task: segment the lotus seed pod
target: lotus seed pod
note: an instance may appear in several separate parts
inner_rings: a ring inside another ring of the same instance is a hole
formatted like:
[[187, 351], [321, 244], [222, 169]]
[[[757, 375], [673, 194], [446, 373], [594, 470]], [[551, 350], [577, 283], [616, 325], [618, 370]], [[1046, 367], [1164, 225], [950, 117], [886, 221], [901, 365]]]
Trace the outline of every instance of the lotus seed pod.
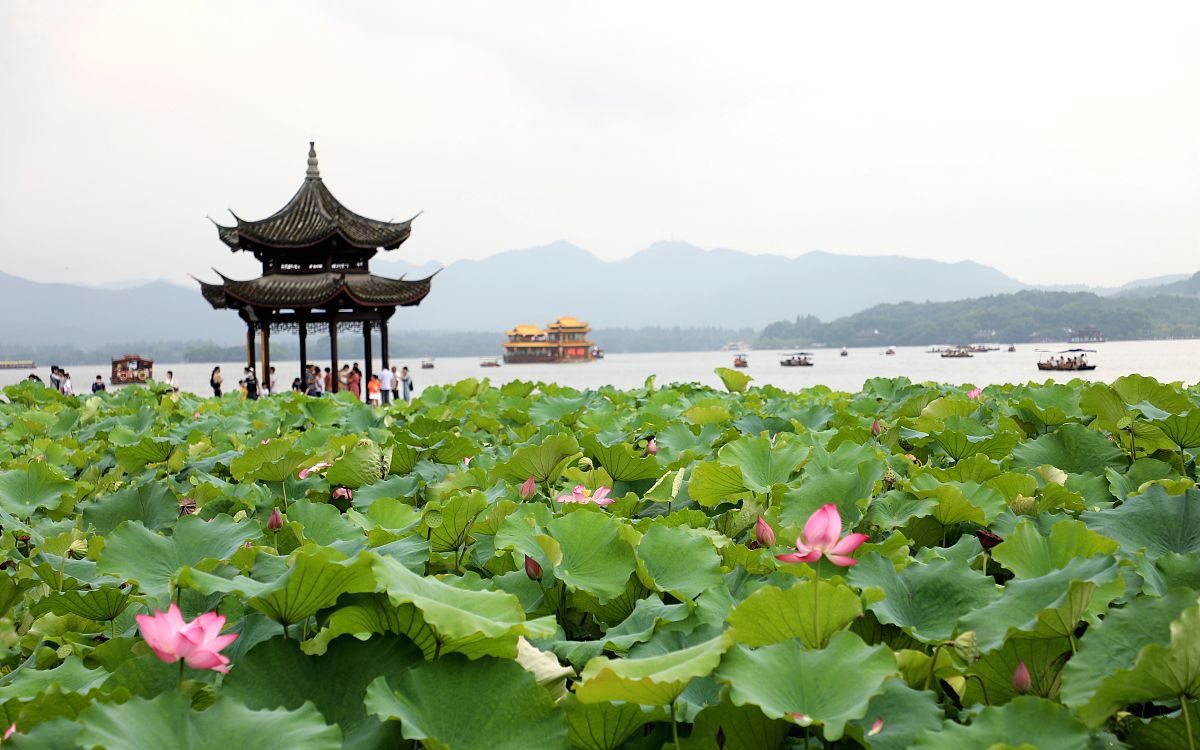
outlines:
[[963, 660], [970, 662], [976, 660], [979, 655], [977, 647], [977, 639], [975, 631], [965, 631], [951, 642], [955, 651]]
[[1021, 515], [1032, 515], [1036, 512], [1037, 502], [1035, 498], [1018, 494], [1010, 503], [1010, 507], [1014, 514]]
[[889, 486], [894, 484], [897, 481], [898, 477], [894, 470], [889, 467], [885, 472], [883, 476], [883, 480], [885, 484]]
[[580, 470], [586, 471], [590, 471], [594, 469], [594, 465], [591, 459], [585, 456], [585, 457], [580, 458], [577, 465]]

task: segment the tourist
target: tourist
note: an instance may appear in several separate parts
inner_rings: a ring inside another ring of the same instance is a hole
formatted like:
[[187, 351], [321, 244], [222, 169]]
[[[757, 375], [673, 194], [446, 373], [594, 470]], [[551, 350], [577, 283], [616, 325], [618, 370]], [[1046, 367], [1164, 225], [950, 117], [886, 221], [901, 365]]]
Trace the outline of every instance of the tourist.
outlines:
[[239, 391], [239, 396], [241, 399], [245, 399], [247, 393], [244, 380], [239, 379], [237, 384]]
[[323, 391], [321, 372], [320, 368], [314, 365], [309, 367], [307, 375], [307, 386], [305, 392], [309, 397], [318, 397], [322, 395]]
[[60, 391], [63, 395], [74, 395], [73, 386], [69, 372], [64, 371], [60, 371], [62, 379]]
[[62, 371], [58, 365], [51, 365], [50, 383], [50, 387], [57, 391], [61, 391], [61, 385], [62, 379], [61, 375]]
[[221, 398], [221, 387], [223, 380], [219, 366], [213, 368], [210, 378], [210, 387], [212, 388], [214, 397]]
[[381, 371], [378, 376], [380, 382], [381, 404], [388, 404], [391, 398], [394, 383], [392, 371], [385, 367]]
[[102, 376], [98, 374], [95, 379], [91, 386], [92, 393], [106, 391], [106, 386], [103, 381]]
[[351, 369], [347, 379], [347, 385], [351, 393], [356, 400], [361, 400], [361, 388], [362, 374], [357, 365]]
[[327, 367], [324, 370], [324, 392], [333, 392], [333, 378], [331, 368]]
[[348, 364], [344, 364], [337, 374], [338, 383], [337, 390], [341, 391], [348, 389], [348, 384], [350, 372], [350, 367]]
[[266, 393], [269, 395], [277, 392], [277, 383], [276, 368], [272, 365], [269, 369], [268, 383], [266, 389]]
[[380, 378], [376, 375], [372, 375], [367, 384], [367, 402], [371, 407], [379, 406], [381, 402], [381, 390], [382, 390]]
[[249, 368], [245, 368], [243, 381], [245, 397], [251, 400], [257, 400], [261, 394], [259, 392], [260, 388], [259, 383], [253, 370]]
[[173, 392], [179, 392], [179, 388], [173, 372], [168, 370], [164, 382], [166, 385], [171, 387]]
[[292, 392], [303, 392], [304, 390], [300, 377], [296, 377], [293, 381], [291, 388]]
[[413, 387], [413, 381], [409, 374], [407, 367], [406, 366], [401, 369], [400, 378], [404, 401], [409, 403]]
[[42, 379], [36, 373], [32, 373], [28, 376], [28, 380], [32, 382], [43, 383]]
[[397, 367], [393, 366], [391, 369], [391, 392], [393, 401], [399, 401], [400, 397], [399, 391], [400, 385], [400, 379], [397, 371]]

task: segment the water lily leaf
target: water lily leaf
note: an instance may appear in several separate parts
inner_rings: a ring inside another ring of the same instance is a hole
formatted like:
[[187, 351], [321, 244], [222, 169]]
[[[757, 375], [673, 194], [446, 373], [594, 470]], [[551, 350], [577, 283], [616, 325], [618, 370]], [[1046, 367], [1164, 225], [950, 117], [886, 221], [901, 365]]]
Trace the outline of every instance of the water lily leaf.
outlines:
[[665, 706], [673, 703], [692, 680], [713, 673], [730, 644], [729, 636], [724, 634], [693, 646], [650, 657], [635, 658], [629, 657], [616, 659], [600, 656], [589, 661], [582, 673], [582, 682], [576, 684], [574, 692], [581, 702], [588, 703], [623, 701], [653, 706]]
[[[753, 649], [738, 645], [729, 651], [716, 673], [719, 680], [729, 685], [729, 697], [735, 705], [756, 705], [770, 718], [782, 718], [797, 712], [823, 725], [825, 739], [833, 741], [842, 737], [846, 723], [866, 716], [870, 701], [880, 690], [885, 679], [897, 673], [895, 657], [885, 646], [868, 646], [856, 635], [842, 630], [834, 635], [825, 649], [807, 650], [796, 641], [788, 641]], [[854, 664], [854, 679], [839, 679], [834, 677], [849, 664]]]
[[426, 747], [450, 750], [471, 750], [488, 747], [492, 750], [564, 749], [568, 746], [566, 714], [535, 681], [533, 675], [511, 660], [487, 658], [472, 661], [458, 655], [449, 655], [393, 676], [376, 678], [367, 689], [366, 708], [372, 714], [388, 720], [399, 720], [404, 738], [422, 741]]
[[690, 600], [707, 590], [723, 584], [720, 557], [708, 538], [685, 527], [668, 527], [656, 524], [645, 533], [638, 546], [637, 553], [658, 590], [667, 592], [681, 600]]
[[[1062, 699], [1089, 726], [1098, 726], [1125, 704], [1139, 700], [1136, 696], [1163, 690], [1161, 681], [1189, 682], [1197, 679], [1195, 664], [1184, 661], [1196, 645], [1183, 642], [1184, 637], [1196, 639], [1200, 631], [1196, 631], [1198, 594], [1188, 590], [1176, 590], [1161, 598], [1138, 597], [1123, 608], [1110, 611], [1103, 621], [1089, 628], [1081, 639], [1078, 652], [1063, 669]], [[1174, 698], [1187, 691], [1177, 691], [1150, 697]], [[1148, 673], [1151, 668], [1162, 668], [1159, 674]], [[1166, 665], [1171, 657], [1178, 660]]]
[[339, 725], [343, 736], [343, 750], [376, 748], [384, 745], [395, 746], [401, 743], [399, 727], [393, 723], [385, 723], [367, 714], [364, 701], [368, 684], [379, 676], [397, 674], [425, 661], [422, 652], [406, 639], [388, 635], [361, 641], [347, 636], [332, 641], [322, 656], [311, 656], [303, 653], [298, 643], [279, 636], [256, 645], [243, 656], [223, 682], [221, 694], [239, 701], [252, 709], [282, 709], [295, 710], [309, 702], [330, 722]]
[[565, 709], [568, 725], [569, 745], [586, 750], [616, 750], [635, 732], [647, 723], [669, 719], [667, 714], [661, 707], [647, 707], [627, 702], [582, 703], [574, 694], [569, 694], [560, 704]]
[[1013, 461], [1015, 468], [1030, 469], [1047, 464], [1072, 474], [1092, 473], [1101, 475], [1107, 466], [1123, 467], [1127, 460], [1124, 452], [1098, 432], [1078, 424], [1065, 424], [1057, 429], [1034, 440], [1021, 443], [1012, 450]]
[[77, 739], [85, 747], [101, 746], [109, 750], [142, 750], [153, 747], [169, 747], [179, 750], [206, 750], [217, 747], [286, 747], [295, 750], [338, 750], [341, 746], [341, 734], [337, 726], [328, 726], [319, 712], [309, 703], [296, 710], [252, 710], [230, 698], [221, 698], [204, 711], [191, 710], [189, 699], [177, 693], [168, 692], [149, 700], [136, 697], [122, 704], [96, 704], [79, 715], [83, 727]]
[[645, 456], [635, 452], [633, 446], [627, 442], [618, 442], [608, 446], [592, 436], [586, 436], [582, 442], [585, 454], [594, 459], [615, 481], [633, 482], [650, 479], [657, 479], [662, 472], [656, 460], [651, 456]]
[[1086, 512], [1080, 516], [1088, 527], [1103, 536], [1116, 540], [1121, 545], [1120, 556], [1132, 557], [1140, 550], [1151, 561], [1164, 554], [1200, 552], [1200, 490], [1189, 490], [1182, 496], [1171, 496], [1162, 486], [1152, 485], [1143, 493], [1131, 498], [1117, 508], [1100, 512]]
[[727, 466], [714, 461], [701, 461], [695, 465], [688, 483], [688, 495], [702, 506], [712, 508], [724, 502], [734, 502], [739, 498], [747, 495], [748, 491], [743, 481], [741, 470], [736, 466]]
[[538, 540], [546, 551], [555, 576], [563, 581], [573, 590], [583, 590], [595, 596], [602, 604], [624, 593], [628, 579], [636, 567], [634, 551], [620, 533], [620, 523], [607, 514], [583, 511], [572, 513], [553, 519], [545, 525], [548, 535], [538, 535]]
[[285, 626], [302, 621], [324, 608], [333, 605], [342, 594], [374, 591], [376, 586], [371, 556], [363, 554], [347, 561], [335, 550], [325, 547], [309, 546], [296, 551], [287, 572], [249, 599], [248, 604]]
[[881, 623], [898, 626], [925, 642], [948, 639], [954, 635], [956, 623], [967, 614], [997, 600], [1001, 593], [991, 578], [970, 568], [965, 561], [944, 559], [927, 563], [913, 562], [897, 572], [893, 563], [878, 553], [870, 553], [862, 558], [857, 566], [849, 570], [848, 580], [851, 585], [864, 590], [879, 589], [884, 597], [867, 605]]
[[574, 436], [564, 433], [561, 433], [544, 438], [540, 444], [521, 447], [514, 451], [512, 457], [504, 467], [503, 472], [507, 479], [516, 482], [522, 482], [532, 475], [538, 483], [552, 482], [557, 481], [563, 471], [574, 458], [579, 455], [579, 445]]
[[0, 472], [0, 508], [16, 516], [31, 517], [39, 507], [52, 510], [59, 508], [65, 495], [74, 491], [75, 484], [61, 473], [45, 463], [35, 462], [24, 468]]
[[729, 368], [721, 367], [717, 367], [714, 371], [721, 380], [727, 391], [731, 393], [744, 393], [752, 379], [749, 375]]
[[233, 521], [229, 516], [220, 515], [208, 520], [193, 515], [179, 519], [170, 538], [149, 531], [138, 521], [123, 523], [108, 536], [97, 566], [98, 572], [137, 582], [143, 591], [154, 596], [166, 595], [170, 580], [182, 567], [196, 565], [206, 559], [228, 560], [244, 542], [262, 534], [257, 524]]
[[758, 492], [769, 492], [773, 485], [787, 482], [808, 450], [803, 444], [786, 440], [787, 435], [781, 435], [774, 446], [768, 437], [743, 437], [725, 445], [718, 452], [718, 459], [723, 464], [740, 468], [745, 488]]
[[985, 748], [1029, 746], [1041, 750], [1086, 750], [1089, 744], [1088, 730], [1062, 706], [1033, 696], [1022, 696], [1003, 706], [986, 706], [968, 727], [948, 720], [939, 732], [928, 730], [919, 735], [913, 747], [925, 750], [961, 750], [965, 748]]
[[[735, 607], [728, 616], [732, 636], [735, 642], [752, 647], [767, 645], [797, 638], [809, 648], [818, 648], [829, 640], [833, 633], [841, 630], [862, 615], [862, 606], [857, 595], [848, 587], [820, 581], [819, 613], [814, 611], [818, 605], [814, 601], [814, 584], [806, 580], [785, 590], [774, 586], [764, 586], [753, 593]], [[819, 615], [819, 623], [814, 615]]]
[[1048, 535], [1042, 535], [1033, 522], [1023, 521], [1008, 535], [1006, 539], [992, 550], [993, 558], [1020, 578], [1031, 578], [1041, 576], [1064, 567], [1077, 557], [1088, 558], [1101, 554], [1111, 554], [1119, 548], [1118, 543], [1089, 530], [1083, 522], [1072, 519], [1055, 522]]

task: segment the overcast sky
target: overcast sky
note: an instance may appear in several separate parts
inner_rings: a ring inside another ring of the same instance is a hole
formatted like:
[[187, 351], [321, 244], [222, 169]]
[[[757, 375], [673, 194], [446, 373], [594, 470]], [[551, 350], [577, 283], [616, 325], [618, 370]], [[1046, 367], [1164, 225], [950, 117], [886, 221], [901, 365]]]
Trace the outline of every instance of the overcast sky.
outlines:
[[205, 274], [212, 265], [244, 277], [255, 265], [232, 257], [205, 218], [262, 218], [283, 205], [303, 179], [307, 141], [316, 139], [325, 183], [351, 208], [372, 217], [402, 219], [424, 209], [402, 256], [441, 263], [565, 239], [613, 260], [663, 239], [793, 256], [813, 250], [980, 261], [1028, 282], [1115, 284], [1143, 276], [1200, 271], [1200, 4], [1193, 2], [918, 2], [494, 2], [53, 2], [9, 0], [0, 9], [0, 271], [37, 279], [93, 282]]

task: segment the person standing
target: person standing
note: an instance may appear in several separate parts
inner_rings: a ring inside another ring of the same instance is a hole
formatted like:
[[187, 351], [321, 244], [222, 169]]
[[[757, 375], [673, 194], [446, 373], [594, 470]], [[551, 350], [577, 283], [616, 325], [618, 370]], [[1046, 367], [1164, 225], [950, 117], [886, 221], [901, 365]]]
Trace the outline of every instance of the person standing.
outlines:
[[333, 393], [333, 376], [330, 368], [326, 367], [324, 370], [324, 392], [329, 393]]
[[51, 365], [51, 372], [49, 380], [50, 382], [50, 387], [57, 391], [61, 391], [61, 384], [62, 380], [61, 373], [61, 369], [56, 365]]
[[338, 384], [338, 390], [341, 391], [346, 390], [348, 386], [350, 372], [350, 368], [348, 364], [344, 364], [337, 374]]
[[394, 384], [392, 371], [387, 368], [383, 368], [378, 376], [380, 387], [381, 402], [385, 405], [389, 403], [392, 395]]
[[350, 372], [347, 378], [347, 385], [351, 393], [356, 400], [361, 400], [361, 384], [362, 376], [360, 371], [356, 365]]
[[276, 368], [272, 365], [269, 369], [267, 388], [267, 395], [277, 393], [277, 383]]
[[92, 393], [94, 393], [106, 391], [106, 386], [103, 381], [102, 376], [98, 374], [95, 379], [91, 386]]
[[259, 397], [259, 383], [253, 370], [247, 367], [244, 371], [244, 379], [245, 397], [251, 400], [257, 400]]
[[391, 390], [393, 401], [399, 401], [400, 397], [399, 391], [400, 385], [400, 379], [397, 371], [397, 367], [393, 366], [391, 369], [391, 384], [392, 382]]
[[210, 387], [212, 388], [214, 397], [220, 398], [222, 394], [221, 387], [223, 380], [219, 366], [213, 368], [210, 378]]
[[367, 395], [367, 401], [370, 406], [375, 407], [379, 406], [381, 402], [381, 381], [377, 375], [372, 375], [368, 382], [366, 387]]
[[166, 376], [164, 383], [172, 388], [172, 391], [177, 393], [180, 390], [173, 372], [171, 371], [167, 371]]
[[70, 396], [74, 395], [73, 386], [69, 372], [62, 371], [61, 375], [63, 379], [61, 386], [61, 394]]
[[409, 402], [413, 388], [413, 381], [409, 374], [408, 368], [406, 366], [401, 369], [400, 378], [402, 388], [403, 398], [405, 402]]

